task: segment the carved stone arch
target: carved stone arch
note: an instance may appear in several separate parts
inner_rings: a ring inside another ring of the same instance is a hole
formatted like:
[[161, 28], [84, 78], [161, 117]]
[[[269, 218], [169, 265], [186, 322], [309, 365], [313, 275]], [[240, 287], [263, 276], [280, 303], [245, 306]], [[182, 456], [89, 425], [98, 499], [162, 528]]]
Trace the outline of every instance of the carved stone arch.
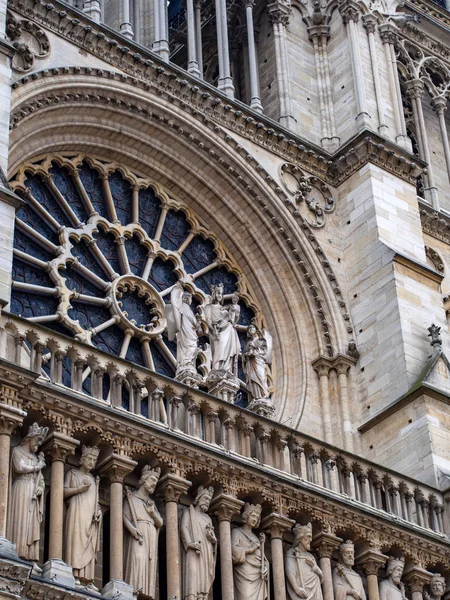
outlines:
[[[315, 379], [309, 371], [309, 363], [319, 354], [331, 354], [347, 347], [351, 326], [342, 316], [345, 306], [334, 275], [324, 265], [325, 257], [309, 238], [315, 236], [307, 228], [303, 230], [294, 219], [284, 195], [275, 182], [267, 183], [269, 177], [251, 155], [244, 161], [243, 150], [236, 141], [206, 119], [202, 123], [187, 116], [174, 105], [168, 106], [146, 91], [130, 84], [90, 76], [58, 74], [18, 85], [13, 94], [13, 112], [16, 116], [27, 107], [34, 106], [34, 110], [18, 121], [11, 135], [10, 173], [15, 174], [23, 161], [52, 153], [89, 153], [122, 165], [143, 178], [151, 176], [178, 202], [192, 206], [194, 213], [201, 214], [208, 229], [217, 233], [243, 270], [261, 305], [262, 311], [276, 339], [277, 388], [276, 392], [277, 418], [294, 415], [293, 426], [300, 422], [307, 391]], [[56, 85], [61, 101], [54, 101]], [[71, 122], [67, 124], [67, 110], [70, 106]], [[62, 121], [65, 126], [64, 138], [60, 135]], [[120, 122], [120, 132], [115, 124]]]

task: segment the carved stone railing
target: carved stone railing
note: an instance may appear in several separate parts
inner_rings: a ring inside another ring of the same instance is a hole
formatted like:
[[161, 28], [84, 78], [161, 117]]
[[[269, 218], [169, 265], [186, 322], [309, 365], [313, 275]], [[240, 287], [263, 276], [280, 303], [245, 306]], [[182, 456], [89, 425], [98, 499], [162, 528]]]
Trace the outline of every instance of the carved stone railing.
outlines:
[[318, 491], [322, 490], [333, 497], [343, 499], [372, 512], [384, 513], [385, 517], [440, 534], [443, 538], [446, 533], [443, 495], [437, 490], [319, 441], [293, 429], [264, 418], [198, 390], [193, 389], [142, 367], [112, 356], [3, 311], [0, 317], [0, 358], [37, 374], [36, 384], [50, 386], [57, 391], [85, 395], [102, 405], [112, 407], [123, 414], [129, 412], [148, 423], [154, 429], [170, 431], [172, 435], [190, 438], [196, 443], [254, 465], [258, 464], [268, 471]]

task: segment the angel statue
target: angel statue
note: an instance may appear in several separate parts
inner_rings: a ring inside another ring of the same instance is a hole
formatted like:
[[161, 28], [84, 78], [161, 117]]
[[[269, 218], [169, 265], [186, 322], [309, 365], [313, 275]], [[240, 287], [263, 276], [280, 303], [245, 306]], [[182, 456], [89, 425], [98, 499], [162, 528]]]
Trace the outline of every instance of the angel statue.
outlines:
[[202, 331], [200, 317], [195, 315], [191, 308], [192, 297], [191, 293], [183, 289], [181, 282], [177, 282], [171, 291], [170, 304], [166, 304], [167, 333], [170, 341], [176, 340], [177, 348], [177, 364], [176, 375], [178, 376], [182, 373], [188, 371], [196, 374], [196, 359], [198, 352], [198, 338]]
[[253, 401], [269, 399], [269, 392], [267, 380], [266, 364], [271, 364], [272, 360], [272, 337], [269, 331], [265, 330], [259, 332], [253, 319], [247, 330], [247, 340], [243, 354], [242, 361], [245, 378], [248, 391]]
[[235, 297], [232, 305], [227, 307], [223, 306], [223, 284], [211, 285], [211, 296], [210, 301], [203, 309], [204, 316], [208, 327], [212, 356], [212, 370], [228, 372], [235, 376], [237, 373], [237, 361], [240, 351], [240, 341], [235, 326], [236, 316], [238, 312], [237, 302], [238, 296], [234, 295]]

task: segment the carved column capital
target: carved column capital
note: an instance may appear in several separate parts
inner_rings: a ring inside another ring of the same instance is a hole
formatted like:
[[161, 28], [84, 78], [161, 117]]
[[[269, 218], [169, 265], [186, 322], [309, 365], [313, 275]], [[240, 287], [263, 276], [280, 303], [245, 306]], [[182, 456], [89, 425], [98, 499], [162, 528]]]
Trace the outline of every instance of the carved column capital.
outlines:
[[210, 510], [213, 514], [217, 516], [219, 521], [231, 521], [234, 514], [239, 513], [241, 509], [244, 504], [244, 502], [238, 499], [233, 496], [221, 493], [212, 501]]
[[431, 580], [432, 574], [421, 567], [417, 566], [413, 566], [405, 572], [403, 576], [403, 580], [408, 586], [412, 593], [417, 592], [422, 593], [424, 585], [429, 584]]
[[109, 479], [109, 483], [123, 483], [125, 476], [134, 470], [137, 464], [137, 462], [125, 456], [114, 454], [112, 454], [99, 465], [98, 469], [101, 475], [106, 475]]
[[22, 423], [27, 413], [21, 408], [22, 403], [18, 395], [18, 391], [5, 385], [0, 385], [0, 435], [2, 434], [11, 435], [17, 427], [19, 427]]
[[444, 114], [444, 113], [447, 109], [447, 98], [443, 96], [438, 96], [436, 97], [431, 99], [431, 105], [434, 110], [437, 114]]
[[192, 482], [172, 473], [168, 473], [160, 479], [156, 491], [157, 495], [163, 498], [165, 503], [174, 502], [178, 502], [182, 494], [186, 493], [192, 484]]
[[338, 549], [340, 545], [344, 540], [330, 533], [326, 532], [321, 532], [314, 537], [312, 543], [312, 547], [317, 553], [320, 558], [331, 558], [333, 551]]
[[71, 437], [58, 432], [52, 432], [46, 439], [42, 447], [42, 451], [50, 455], [51, 461], [60, 461], [65, 462], [67, 458], [70, 454], [74, 454], [75, 450], [80, 444], [79, 440], [77, 440]]
[[364, 15], [363, 14], [362, 19], [363, 25], [367, 32], [368, 33], [375, 33], [377, 24], [377, 20], [374, 14], [372, 13], [368, 13]]
[[271, 539], [275, 539], [277, 538], [282, 539], [284, 532], [291, 529], [295, 524], [295, 520], [288, 518], [277, 513], [272, 513], [264, 518], [261, 523], [261, 528], [269, 532]]
[[366, 575], [377, 575], [380, 568], [384, 566], [388, 559], [388, 556], [384, 555], [380, 552], [370, 549], [357, 556], [354, 563], [362, 567]]
[[357, 23], [359, 19], [360, 14], [360, 10], [358, 4], [352, 0], [341, 0], [339, 3], [339, 11], [342, 17], [344, 24], [346, 24], [350, 21]]
[[321, 356], [312, 362], [312, 366], [319, 376], [320, 377], [324, 376], [328, 376], [333, 364], [332, 360], [323, 356]]
[[398, 39], [397, 33], [392, 23], [383, 23], [379, 25], [379, 31], [382, 42], [384, 44], [388, 43], [393, 44], [397, 43]]
[[417, 80], [411, 80], [406, 82], [405, 87], [407, 96], [411, 98], [421, 99], [424, 94], [424, 84], [421, 80], [415, 79]]
[[272, 3], [267, 6], [268, 17], [271, 24], [281, 24], [285, 26], [288, 24], [291, 10], [291, 6], [290, 2], [277, 1]]

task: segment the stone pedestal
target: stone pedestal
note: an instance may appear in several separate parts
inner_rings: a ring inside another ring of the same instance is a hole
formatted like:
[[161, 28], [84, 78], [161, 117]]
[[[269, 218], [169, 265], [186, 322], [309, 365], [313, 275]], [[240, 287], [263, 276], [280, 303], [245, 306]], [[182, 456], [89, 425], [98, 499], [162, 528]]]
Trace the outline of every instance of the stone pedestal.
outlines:
[[108, 582], [104, 587], [101, 592], [102, 597], [113, 600], [120, 598], [120, 600], [136, 600], [136, 594], [135, 594], [132, 586], [121, 580], [114, 579]]
[[46, 579], [56, 584], [71, 587], [75, 587], [75, 579], [73, 575], [72, 568], [60, 559], [50, 559], [43, 565], [42, 572], [42, 578]]
[[208, 392], [212, 395], [216, 396], [227, 402], [233, 403], [236, 395], [240, 388], [239, 380], [230, 372], [222, 370], [212, 370], [208, 375], [206, 382], [208, 388]]
[[182, 369], [179, 371], [177, 371], [175, 379], [181, 383], [198, 390], [199, 385], [202, 383], [203, 379], [200, 374], [193, 369]]
[[18, 557], [16, 549], [16, 545], [11, 542], [6, 538], [0, 535], [0, 554], [2, 558], [18, 559]]
[[268, 418], [272, 417], [275, 411], [275, 407], [272, 402], [269, 398], [265, 399], [260, 399], [252, 400], [249, 404], [247, 408], [258, 415]]

